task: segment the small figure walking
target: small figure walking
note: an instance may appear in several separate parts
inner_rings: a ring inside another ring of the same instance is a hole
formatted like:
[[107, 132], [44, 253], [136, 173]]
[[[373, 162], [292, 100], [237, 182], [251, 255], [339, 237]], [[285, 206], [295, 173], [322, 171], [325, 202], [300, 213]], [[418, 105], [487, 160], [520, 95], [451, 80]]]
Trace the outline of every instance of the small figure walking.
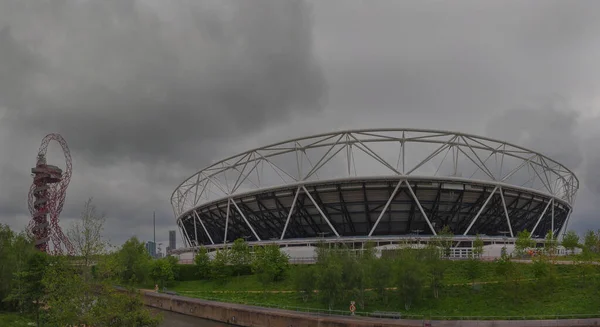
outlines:
[[354, 316], [355, 314], [356, 307], [355, 306], [355, 301], [351, 301], [350, 303], [350, 307], [349, 308], [351, 312], [351, 315]]
[[155, 292], [158, 293], [159, 289], [159, 288], [158, 284], [155, 284]]

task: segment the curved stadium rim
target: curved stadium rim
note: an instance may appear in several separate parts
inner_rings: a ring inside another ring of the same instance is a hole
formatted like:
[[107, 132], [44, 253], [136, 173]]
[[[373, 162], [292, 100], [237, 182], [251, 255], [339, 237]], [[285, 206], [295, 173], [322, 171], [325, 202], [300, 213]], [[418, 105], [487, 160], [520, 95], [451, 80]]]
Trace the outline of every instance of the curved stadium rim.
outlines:
[[[571, 206], [574, 202], [574, 197], [579, 187], [579, 180], [571, 170], [553, 159], [535, 151], [510, 143], [487, 137], [483, 137], [471, 134], [440, 130], [392, 128], [380, 128], [376, 129], [362, 129], [338, 131], [307, 136], [286, 140], [246, 151], [216, 162], [197, 172], [182, 182], [172, 194], [171, 201], [175, 215], [178, 221], [189, 212], [210, 203], [228, 198], [238, 197], [253, 193], [312, 182], [308, 180], [309, 175], [302, 177], [300, 172], [297, 179], [290, 183], [285, 182], [267, 187], [258, 187], [252, 190], [241, 192], [232, 191], [228, 192], [222, 189], [224, 194], [217, 199], [209, 200], [201, 203], [197, 196], [190, 208], [183, 208], [187, 204], [182, 201], [195, 189], [197, 194], [200, 184], [205, 181], [212, 183], [214, 176], [252, 162], [268, 161], [269, 158], [296, 152], [315, 148], [329, 148], [328, 152], [312, 167], [315, 172], [325, 164], [320, 163], [336, 145], [349, 146], [359, 143], [369, 150], [364, 143], [383, 142], [400, 142], [403, 160], [405, 143], [426, 143], [440, 145], [435, 154], [422, 162], [407, 173], [395, 171], [393, 178], [417, 179], [426, 177], [410, 174], [415, 170], [438, 155], [455, 147], [462, 152], [473, 164], [478, 165], [476, 161], [468, 156], [460, 147], [468, 147], [483, 166], [488, 169], [485, 163], [492, 155], [497, 154], [512, 157], [523, 161], [522, 165], [536, 165], [542, 168], [546, 172], [552, 173], [564, 184], [565, 194], [561, 197], [555, 193], [550, 185], [544, 187], [550, 192], [525, 187], [524, 189], [564, 201]], [[470, 182], [503, 183], [509, 176], [499, 180], [493, 176], [486, 173], [492, 179], [488, 181], [469, 178], [451, 178], [438, 176], [434, 178], [461, 180]], [[363, 175], [345, 178], [348, 180], [357, 179], [383, 178], [379, 175]], [[491, 154], [484, 161], [478, 157], [473, 149], [486, 151]], [[250, 155], [263, 151], [269, 151], [272, 148], [278, 152], [261, 155], [252, 159]], [[388, 136], [376, 133], [402, 133], [402, 137]], [[321, 184], [345, 179], [343, 178], [320, 180]], [[405, 133], [415, 133], [430, 134], [410, 137], [405, 137]], [[297, 145], [293, 147], [274, 149], [279, 146], [293, 143]], [[302, 141], [315, 140], [309, 144], [297, 147]], [[482, 142], [489, 142], [494, 143], [495, 148]], [[505, 184], [510, 187], [523, 188], [517, 185]], [[356, 136], [369, 137], [371, 139], [360, 139]], [[534, 170], [543, 184], [543, 178]], [[449, 140], [439, 140], [440, 137], [447, 137]], [[519, 170], [519, 168], [512, 171], [510, 175]], [[480, 166], [478, 170], [485, 172]], [[507, 151], [506, 147], [513, 148]], [[331, 157], [339, 153], [341, 149]], [[245, 178], [238, 186], [243, 183]]]

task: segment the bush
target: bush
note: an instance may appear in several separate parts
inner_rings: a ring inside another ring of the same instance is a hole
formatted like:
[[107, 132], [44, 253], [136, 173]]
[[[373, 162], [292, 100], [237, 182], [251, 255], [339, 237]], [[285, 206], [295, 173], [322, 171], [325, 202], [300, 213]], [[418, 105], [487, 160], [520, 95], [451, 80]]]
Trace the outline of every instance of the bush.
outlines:
[[197, 280], [199, 279], [197, 275], [197, 267], [194, 265], [181, 264], [177, 264], [176, 266], [179, 271], [178, 275], [177, 275], [175, 280], [178, 281], [192, 281]]

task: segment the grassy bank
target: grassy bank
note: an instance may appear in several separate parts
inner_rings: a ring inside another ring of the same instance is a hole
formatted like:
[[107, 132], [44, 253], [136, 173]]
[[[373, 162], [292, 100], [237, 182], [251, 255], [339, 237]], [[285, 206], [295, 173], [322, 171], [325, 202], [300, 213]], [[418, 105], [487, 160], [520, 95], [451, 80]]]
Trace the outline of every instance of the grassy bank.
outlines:
[[[404, 308], [405, 301], [394, 288], [394, 284], [389, 285], [390, 289], [382, 297], [373, 291], [365, 291], [365, 307], [356, 309], [364, 312], [385, 311], [402, 312], [403, 316], [433, 316], [450, 318], [464, 316], [537, 316], [576, 315], [580, 314], [600, 316], [600, 303], [596, 300], [600, 296], [598, 271], [590, 272], [585, 280], [580, 275], [579, 267], [572, 265], [554, 265], [554, 279], [541, 281], [535, 278], [534, 266], [530, 264], [515, 264], [521, 277], [516, 280], [508, 280], [497, 274], [494, 263], [482, 262], [483, 269], [474, 286], [466, 276], [466, 262], [449, 262], [440, 292], [436, 299], [430, 287], [425, 287], [422, 297], [416, 300], [409, 309]], [[185, 296], [229, 302], [279, 307], [311, 308], [323, 310], [328, 307], [320, 296], [318, 291], [307, 298], [295, 291], [291, 277], [264, 287], [254, 275], [230, 277], [226, 283], [206, 280], [179, 282], [169, 288]], [[334, 310], [348, 311], [349, 300], [356, 300], [356, 292], [346, 291], [339, 301], [335, 303]], [[307, 266], [292, 266], [290, 275], [307, 268]]]

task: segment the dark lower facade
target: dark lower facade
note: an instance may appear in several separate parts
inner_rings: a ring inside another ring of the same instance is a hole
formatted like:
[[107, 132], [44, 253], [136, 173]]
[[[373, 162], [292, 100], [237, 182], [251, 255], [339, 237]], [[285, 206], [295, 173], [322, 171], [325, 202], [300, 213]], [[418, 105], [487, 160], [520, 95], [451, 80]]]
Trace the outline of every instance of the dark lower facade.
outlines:
[[345, 238], [418, 235], [433, 236], [447, 226], [454, 235], [472, 235], [516, 237], [519, 231], [529, 230], [534, 238], [543, 238], [551, 230], [556, 236], [565, 226], [572, 208], [565, 201], [535, 190], [498, 183], [448, 178], [429, 178], [402, 177], [395, 179], [385, 178], [321, 181], [262, 190], [219, 200], [200, 206], [183, 214], [178, 220], [187, 245], [193, 247], [201, 245], [211, 246], [232, 242], [240, 237], [250, 242], [269, 242], [285, 240], [322, 238]]

